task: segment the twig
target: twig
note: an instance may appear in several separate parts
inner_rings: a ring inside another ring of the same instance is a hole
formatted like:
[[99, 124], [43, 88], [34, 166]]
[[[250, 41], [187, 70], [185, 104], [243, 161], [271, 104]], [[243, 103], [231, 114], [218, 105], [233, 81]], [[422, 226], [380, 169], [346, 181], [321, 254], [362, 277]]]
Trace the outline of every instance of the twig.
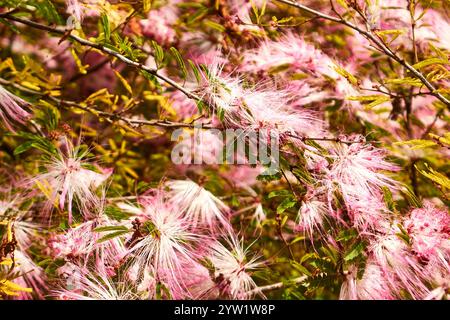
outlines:
[[246, 293], [247, 296], [251, 296], [260, 293], [264, 291], [267, 291], [279, 289], [285, 286], [286, 285], [290, 285], [299, 284], [305, 281], [308, 277], [305, 275], [288, 281], [275, 283], [270, 285], [262, 286], [251, 290]]
[[132, 60], [121, 54], [100, 44], [95, 43], [72, 34], [70, 30], [44, 25], [33, 21], [14, 16], [9, 13], [0, 14], [0, 18], [2, 18], [20, 23], [41, 30], [58, 34], [77, 42], [82, 45], [90, 47], [98, 50], [114, 57], [130, 66], [147, 72], [185, 94], [189, 98], [197, 101], [201, 101], [200, 97], [185, 88], [180, 84], [170, 78], [158, 73], [157, 69], [151, 68], [139, 62]]

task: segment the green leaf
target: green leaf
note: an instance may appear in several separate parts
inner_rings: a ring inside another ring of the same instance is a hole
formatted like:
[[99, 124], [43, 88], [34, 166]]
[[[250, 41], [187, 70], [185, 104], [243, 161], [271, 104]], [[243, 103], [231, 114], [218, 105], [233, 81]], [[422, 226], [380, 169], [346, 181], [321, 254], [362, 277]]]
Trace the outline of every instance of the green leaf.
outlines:
[[38, 13], [43, 16], [46, 21], [51, 24], [52, 23], [59, 24], [57, 25], [62, 25], [64, 22], [53, 4], [50, 0], [41, 0], [37, 1], [31, 1], [31, 3], [30, 4], [36, 7]]
[[200, 71], [199, 71], [197, 67], [192, 60], [188, 59], [188, 62], [193, 72], [196, 79], [197, 83], [200, 83], [201, 81]]
[[311, 272], [305, 267], [299, 263], [293, 260], [290, 260], [291, 265], [297, 270], [303, 274], [304, 274], [310, 277], [312, 276]]
[[177, 49], [173, 47], [170, 48], [171, 52], [177, 61], [178, 65], [181, 69], [182, 73], [182, 78], [185, 79], [187, 78], [187, 71], [186, 66], [183, 59], [181, 55]]
[[298, 203], [290, 198], [287, 198], [289, 199], [285, 199], [279, 206], [278, 204], [277, 210], [277, 214], [281, 214], [282, 213], [288, 209], [293, 207]]
[[273, 190], [275, 191], [270, 192], [268, 196], [266, 196], [270, 199], [279, 196], [290, 196], [293, 194], [288, 190]]
[[151, 44], [153, 48], [155, 61], [159, 69], [163, 65], [164, 59], [164, 52], [162, 48], [156, 41], [152, 40], [151, 43]]
[[427, 171], [426, 170], [422, 170], [417, 167], [417, 165], [415, 165], [416, 169], [424, 176], [445, 188], [450, 190], [450, 180], [448, 177], [441, 173], [436, 171], [427, 164], [425, 164]]
[[440, 65], [444, 64], [448, 64], [448, 60], [445, 60], [441, 58], [429, 58], [413, 65], [414, 68], [418, 70], [425, 67], [432, 65], [440, 64]]
[[107, 216], [113, 219], [118, 221], [125, 220], [132, 216], [132, 214], [124, 212], [118, 208], [114, 206], [107, 206], [104, 211]]
[[411, 150], [414, 150], [426, 148], [430, 147], [437, 146], [437, 143], [433, 141], [429, 140], [419, 139], [414, 139], [412, 140], [396, 142], [395, 141], [394, 145], [407, 145], [411, 146]]
[[102, 227], [99, 227], [94, 229], [93, 231], [95, 232], [99, 232], [116, 231], [128, 231], [128, 228], [124, 226], [106, 226]]
[[101, 16], [101, 22], [103, 29], [104, 37], [106, 42], [109, 42], [111, 37], [111, 31], [110, 26], [109, 19], [107, 15], [103, 13]]
[[281, 177], [281, 173], [279, 170], [271, 168], [269, 168], [264, 171], [264, 172], [257, 176], [257, 180], [262, 181], [268, 181], [279, 180]]
[[351, 248], [350, 252], [345, 255], [344, 260], [346, 261], [350, 261], [354, 259], [360, 255], [364, 250], [366, 246], [366, 243], [362, 241], [360, 242], [359, 242]]
[[142, 6], [143, 10], [144, 13], [148, 13], [150, 11], [152, 3], [152, 0], [144, 0], [142, 1], [143, 7]]
[[97, 243], [101, 243], [112, 239], [117, 237], [128, 233], [130, 231], [126, 230], [121, 231], [113, 232], [109, 234], [104, 236], [97, 241]]
[[28, 150], [33, 147], [33, 141], [26, 141], [26, 142], [20, 145], [14, 149], [14, 155], [18, 155]]

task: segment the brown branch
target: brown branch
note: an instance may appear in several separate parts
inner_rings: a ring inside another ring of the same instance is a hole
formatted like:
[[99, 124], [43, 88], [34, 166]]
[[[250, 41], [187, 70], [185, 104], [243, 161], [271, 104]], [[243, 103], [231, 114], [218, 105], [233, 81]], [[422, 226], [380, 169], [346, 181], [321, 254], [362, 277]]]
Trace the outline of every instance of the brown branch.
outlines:
[[308, 277], [306, 275], [290, 280], [284, 282], [280, 282], [269, 285], [258, 287], [247, 292], [246, 295], [248, 296], [252, 296], [261, 292], [266, 291], [274, 290], [282, 288], [285, 286], [289, 285], [293, 285], [300, 284], [307, 280]]
[[17, 22], [31, 27], [36, 29], [61, 35], [66, 38], [74, 41], [84, 46], [91, 47], [116, 58], [130, 66], [147, 72], [185, 94], [189, 98], [197, 101], [201, 101], [200, 97], [185, 88], [180, 84], [173, 80], [163, 75], [159, 74], [157, 69], [151, 68], [139, 62], [133, 60], [109, 48], [97, 43], [92, 42], [72, 34], [70, 30], [56, 27], [52, 27], [18, 17], [11, 15], [9, 12], [7, 13], [0, 14], [0, 18], [1, 18]]

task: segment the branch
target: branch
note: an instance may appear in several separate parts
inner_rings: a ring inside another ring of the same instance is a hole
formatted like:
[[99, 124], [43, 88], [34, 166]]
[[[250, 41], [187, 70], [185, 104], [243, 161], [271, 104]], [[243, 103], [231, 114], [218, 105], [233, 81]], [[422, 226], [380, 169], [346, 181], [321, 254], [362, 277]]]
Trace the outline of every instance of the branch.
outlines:
[[286, 282], [280, 282], [269, 285], [258, 287], [247, 292], [246, 294], [247, 296], [251, 296], [256, 294], [261, 293], [264, 291], [268, 291], [282, 288], [286, 285], [290, 285], [299, 284], [305, 281], [308, 277], [306, 275], [290, 280]]
[[84, 106], [76, 102], [60, 99], [43, 92], [36, 91], [22, 86], [13, 82], [0, 78], [0, 84], [13, 87], [25, 93], [46, 98], [61, 106], [83, 110], [100, 117], [111, 123], [118, 121], [123, 121], [131, 126], [156, 126], [168, 128], [190, 128], [213, 129], [220, 129], [219, 127], [215, 127], [205, 124], [200, 127], [193, 123], [176, 122], [163, 119], [161, 120], [158, 119], [150, 120], [133, 119], [121, 116], [119, 114], [102, 111], [88, 106]]
[[158, 73], [156, 69], [151, 68], [139, 62], [132, 60], [121, 54], [111, 49], [101, 45], [71, 34], [71, 30], [56, 27], [52, 27], [18, 17], [12, 15], [11, 12], [0, 14], [0, 18], [1, 18], [17, 22], [31, 27], [37, 29], [57, 34], [62, 35], [63, 39], [67, 38], [77, 42], [82, 45], [90, 47], [112, 56], [132, 67], [145, 71], [149, 73], [185, 94], [189, 98], [197, 101], [201, 101], [200, 97], [186, 89], [182, 85], [167, 77]]
[[[77, 42], [82, 45], [96, 49], [116, 58], [130, 66], [148, 72], [186, 95], [190, 99], [198, 101], [203, 101], [200, 97], [185, 88], [180, 84], [173, 80], [157, 72], [158, 70], [146, 66], [139, 62], [132, 60], [117, 52], [100, 44], [98, 44], [71, 34], [71, 30], [67, 30], [62, 28], [52, 27], [35, 22], [11, 15], [11, 11], [6, 13], [0, 13], [0, 18], [18, 22], [36, 29], [58, 34], [63, 36], [62, 39], [70, 39]], [[75, 102], [67, 101], [36, 91], [25, 88], [21, 86], [2, 79], [3, 83], [11, 85], [22, 91], [27, 92], [31, 94], [45, 96], [62, 106], [67, 106], [76, 108], [87, 111], [93, 114], [97, 114], [112, 123], [116, 120], [121, 120], [131, 125], [135, 125], [140, 126], [145, 125], [166, 127], [175, 128], [195, 128], [196, 124], [173, 122], [166, 120], [141, 120], [125, 118], [117, 114], [105, 112], [81, 105]], [[339, 143], [347, 144], [362, 143], [358, 141], [344, 141], [338, 138], [332, 137], [305, 137], [293, 135], [288, 135], [294, 138], [304, 141], [329, 141]], [[221, 129], [216, 127], [202, 125], [202, 129]], [[321, 17], [325, 17], [333, 19], [336, 21], [340, 19], [321, 14]], [[308, 8], [316, 14], [320, 13]]]
[[356, 31], [362, 35], [368, 40], [373, 42], [377, 47], [381, 51], [391, 59], [395, 61], [411, 72], [415, 76], [430, 90], [430, 94], [434, 96], [449, 107], [450, 107], [450, 100], [437, 91], [437, 88], [427, 80], [425, 76], [406, 61], [395, 53], [380, 39], [371, 32], [362, 29], [356, 25], [340, 17], [331, 16], [298, 3], [292, 0], [271, 0], [283, 3], [287, 5], [292, 6], [308, 13], [327, 20], [344, 25]]

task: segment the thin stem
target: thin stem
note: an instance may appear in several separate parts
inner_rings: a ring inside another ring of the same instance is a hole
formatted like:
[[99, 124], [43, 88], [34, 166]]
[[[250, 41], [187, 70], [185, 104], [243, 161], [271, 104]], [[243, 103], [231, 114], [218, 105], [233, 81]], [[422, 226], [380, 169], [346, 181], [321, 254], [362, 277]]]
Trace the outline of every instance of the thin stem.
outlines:
[[130, 66], [147, 72], [168, 84], [183, 93], [189, 98], [198, 101], [202, 98], [191, 92], [175, 81], [157, 72], [157, 69], [151, 68], [139, 62], [132, 60], [121, 54], [100, 44], [95, 43], [72, 34], [71, 33], [72, 30], [68, 30], [55, 27], [52, 27], [35, 22], [29, 20], [14, 16], [9, 13], [0, 14], [0, 18], [10, 20], [41, 30], [61, 35], [65, 38], [67, 38], [77, 42], [82, 45], [94, 48], [116, 58]]
[[247, 296], [251, 296], [255, 294], [262, 293], [260, 292], [274, 290], [282, 288], [287, 285], [291, 285], [300, 284], [307, 280], [308, 277], [305, 275], [300, 277], [290, 280], [284, 282], [280, 282], [264, 286], [259, 287], [251, 290], [246, 293]]

